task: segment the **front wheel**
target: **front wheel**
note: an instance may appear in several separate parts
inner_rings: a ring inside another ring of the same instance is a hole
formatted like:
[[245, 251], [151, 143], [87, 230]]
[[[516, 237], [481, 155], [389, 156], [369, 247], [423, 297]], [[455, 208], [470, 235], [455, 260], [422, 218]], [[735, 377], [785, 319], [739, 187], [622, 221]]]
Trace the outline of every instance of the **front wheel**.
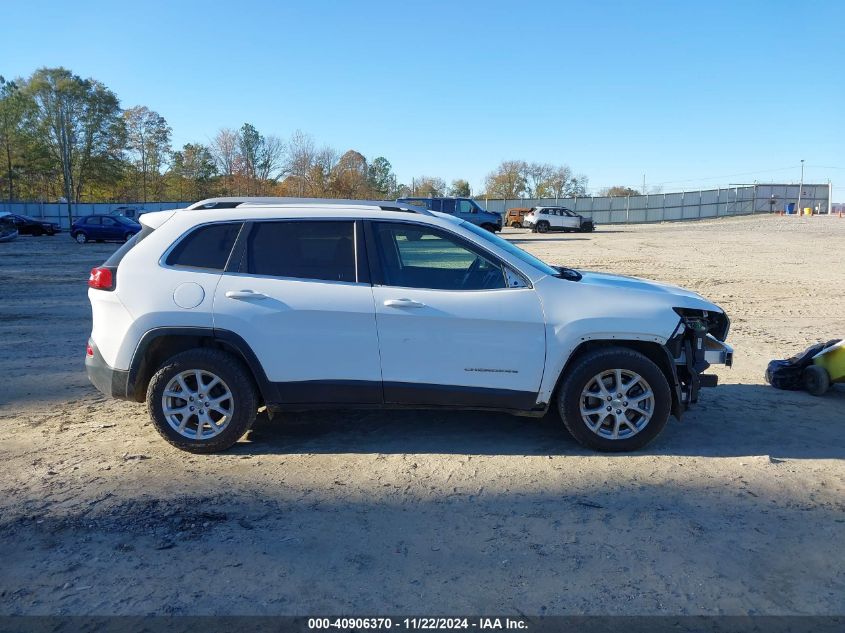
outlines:
[[585, 354], [568, 370], [558, 393], [558, 408], [566, 428], [579, 443], [594, 450], [610, 452], [632, 451], [643, 447], [653, 440], [666, 425], [671, 409], [671, 393], [667, 379], [657, 365], [641, 353], [621, 347], [610, 347]]
[[808, 393], [815, 396], [819, 396], [825, 394], [831, 386], [830, 377], [826, 369], [823, 367], [815, 365], [810, 365], [803, 370], [802, 379], [804, 387]]
[[88, 240], [87, 235], [81, 232], [78, 232], [74, 237], [75, 241], [80, 244], [85, 244]]
[[519, 229], [523, 228], [521, 222], [516, 221], [511, 224], [512, 229], [513, 228], [517, 228]]
[[491, 224], [486, 223], [480, 226], [484, 229], [492, 233], [495, 233], [497, 228], [497, 227]]
[[150, 381], [147, 391], [147, 407], [154, 426], [161, 436], [175, 447], [192, 453], [211, 453], [225, 450], [237, 442], [251, 427], [256, 417], [257, 405], [256, 390], [248, 370], [238, 359], [222, 351], [213, 349], [194, 349], [173, 356], [161, 366]]

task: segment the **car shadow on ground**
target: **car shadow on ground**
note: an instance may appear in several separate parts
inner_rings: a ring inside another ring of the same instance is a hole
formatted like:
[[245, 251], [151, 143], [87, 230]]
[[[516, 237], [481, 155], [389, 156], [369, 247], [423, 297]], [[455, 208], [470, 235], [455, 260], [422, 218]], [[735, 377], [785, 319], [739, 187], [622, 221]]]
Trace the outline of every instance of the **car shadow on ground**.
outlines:
[[[345, 410], [300, 412], [277, 414], [271, 421], [266, 414], [260, 415], [246, 441], [238, 444], [231, 451], [249, 454], [347, 453], [517, 455], [592, 455], [591, 451], [580, 446], [569, 435], [554, 412], [538, 419], [491, 412], [422, 410]], [[699, 403], [684, 415], [682, 421], [671, 418], [663, 433], [650, 445], [635, 454], [723, 457], [766, 455], [776, 458], [809, 458], [845, 459], [845, 444], [840, 440], [845, 424], [842, 413], [845, 402], [845, 390], [840, 386], [819, 399], [802, 392], [786, 392], [760, 385], [727, 384], [704, 392]]]
[[541, 238], [534, 238], [512, 239], [508, 239], [509, 242], [518, 244], [521, 243], [550, 242], [577, 241], [590, 241], [591, 238], [585, 237], [545, 237]]

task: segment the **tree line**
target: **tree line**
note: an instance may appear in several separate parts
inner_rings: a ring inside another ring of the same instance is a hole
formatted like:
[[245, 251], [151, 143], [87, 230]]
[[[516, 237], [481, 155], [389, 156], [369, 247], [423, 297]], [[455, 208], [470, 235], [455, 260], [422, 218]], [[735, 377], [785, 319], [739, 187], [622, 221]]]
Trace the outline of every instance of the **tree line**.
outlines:
[[[8, 200], [64, 200], [71, 216], [71, 202], [137, 202], [199, 199], [221, 195], [259, 195], [348, 198], [393, 198], [405, 196], [469, 196], [473, 193], [467, 180], [458, 178], [448, 185], [441, 177], [421, 176], [401, 184], [385, 156], [368, 159], [357, 150], [338, 151], [327, 145], [318, 145], [312, 136], [298, 130], [286, 139], [263, 133], [247, 122], [237, 129], [222, 128], [207, 142], [190, 142], [177, 149], [172, 146], [172, 129], [162, 115], [142, 105], [122, 108], [117, 96], [99, 80], [82, 78], [65, 68], [39, 68], [30, 77], [8, 81], [0, 76], [0, 152], [3, 165], [0, 188]], [[484, 191], [475, 195], [499, 198], [585, 196], [587, 176], [574, 174], [568, 166], [507, 160], [487, 175]]]

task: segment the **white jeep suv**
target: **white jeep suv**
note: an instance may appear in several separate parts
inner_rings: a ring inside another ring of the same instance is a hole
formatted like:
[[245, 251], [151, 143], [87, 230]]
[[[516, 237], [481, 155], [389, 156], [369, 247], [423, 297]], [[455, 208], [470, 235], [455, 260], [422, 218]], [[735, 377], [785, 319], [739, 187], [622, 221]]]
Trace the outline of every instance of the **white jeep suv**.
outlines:
[[91, 382], [108, 396], [146, 402], [155, 427], [168, 442], [186, 451], [209, 452], [227, 449], [249, 430], [261, 406], [271, 413], [320, 407], [384, 407], [486, 409], [540, 417], [553, 406], [578, 442], [598, 450], [623, 451], [642, 447], [660, 433], [671, 413], [677, 417], [698, 398], [700, 386], [716, 386], [716, 376], [701, 374], [711, 363], [731, 364], [732, 350], [724, 342], [730, 323], [721, 309], [691, 291], [636, 279], [549, 266], [494, 234], [459, 219], [401, 203], [270, 199], [214, 199], [180, 210], [147, 213], [140, 218], [144, 229], [91, 274], [88, 284], [94, 323], [85, 361]]
[[549, 231], [578, 232], [591, 232], [595, 230], [595, 224], [592, 219], [584, 217], [564, 207], [533, 207], [523, 219], [523, 225], [535, 232], [545, 233]]

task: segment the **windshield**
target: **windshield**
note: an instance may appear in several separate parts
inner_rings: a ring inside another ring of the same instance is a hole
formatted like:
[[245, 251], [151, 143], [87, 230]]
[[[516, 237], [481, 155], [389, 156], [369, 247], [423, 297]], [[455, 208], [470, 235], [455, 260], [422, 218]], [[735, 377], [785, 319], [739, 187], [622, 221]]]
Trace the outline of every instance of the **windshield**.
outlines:
[[553, 268], [541, 260], [491, 232], [467, 221], [458, 221], [457, 223], [464, 228], [492, 243], [524, 262], [548, 275], [555, 276], [560, 276], [560, 271]]

